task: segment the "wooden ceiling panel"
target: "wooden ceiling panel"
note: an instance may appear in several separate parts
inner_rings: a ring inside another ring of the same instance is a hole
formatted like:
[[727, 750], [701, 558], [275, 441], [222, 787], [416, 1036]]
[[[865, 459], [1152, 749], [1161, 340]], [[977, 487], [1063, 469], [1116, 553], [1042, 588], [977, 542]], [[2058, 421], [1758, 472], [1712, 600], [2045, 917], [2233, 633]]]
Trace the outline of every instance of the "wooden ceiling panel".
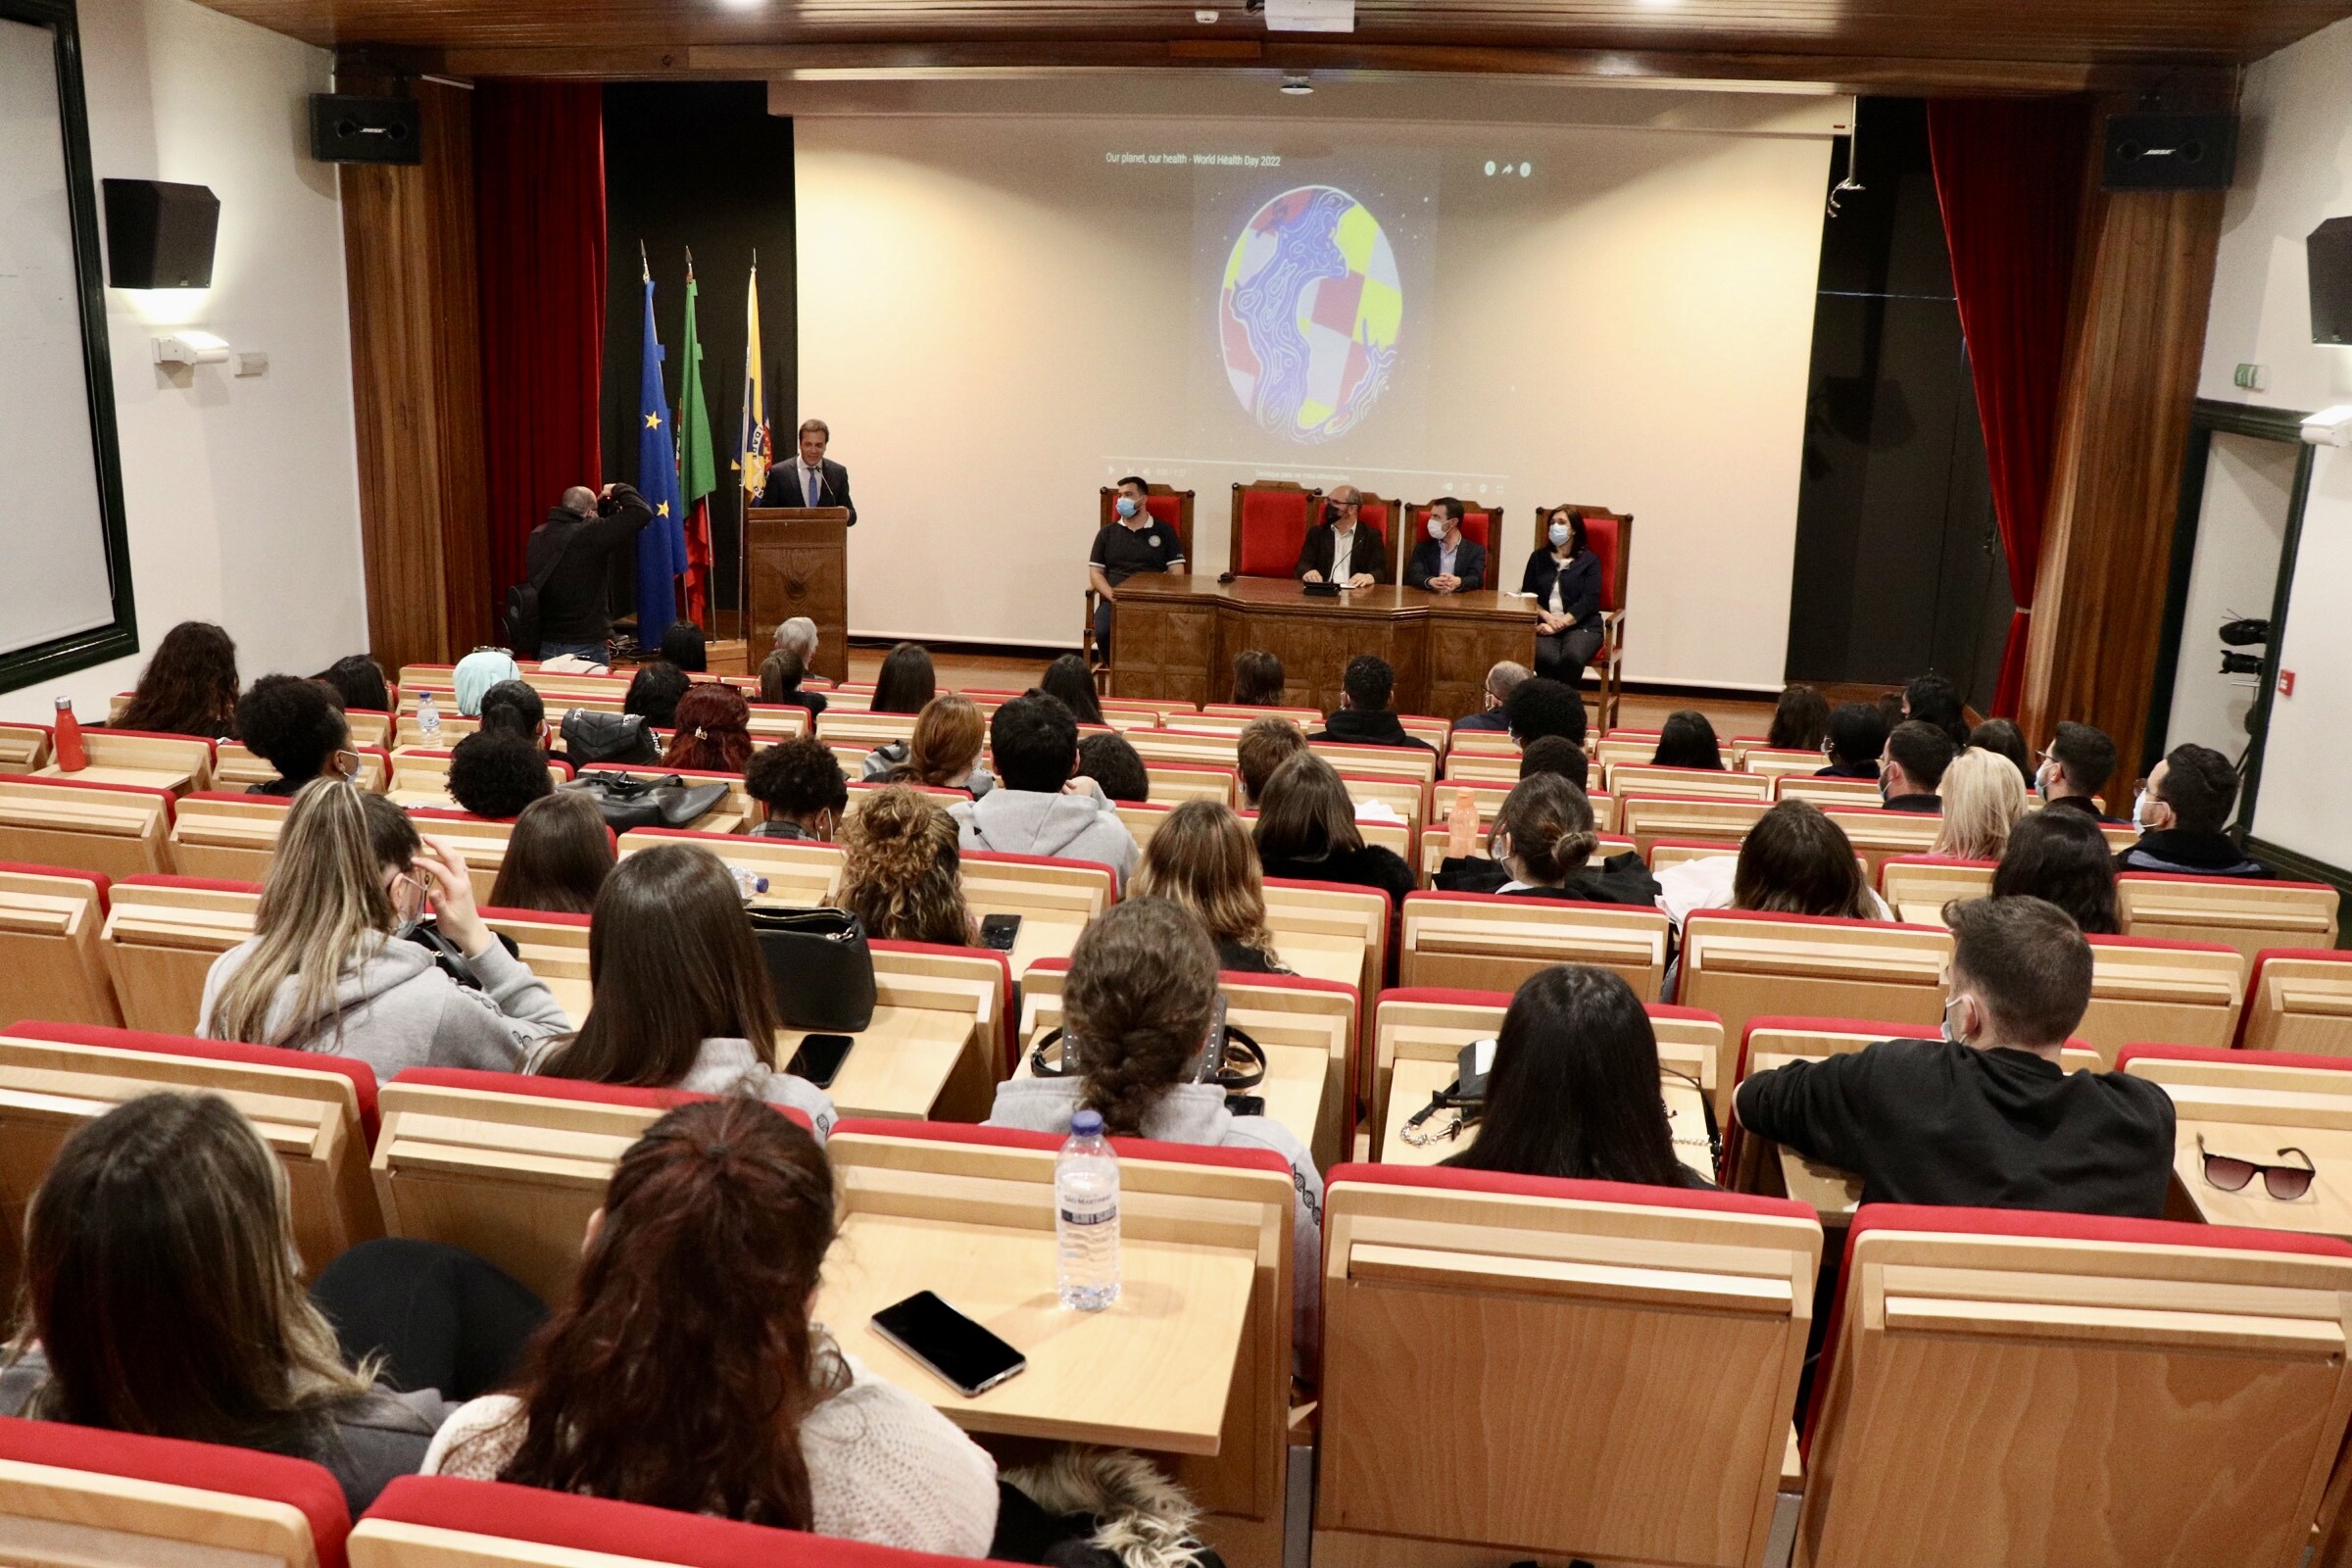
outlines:
[[1229, 0], [1214, 24], [1198, 24], [1194, 4], [1152, 0], [763, 0], [743, 8], [714, 0], [205, 0], [217, 9], [321, 45], [406, 47], [499, 70], [501, 62], [594, 74], [724, 74], [741, 69], [737, 51], [824, 45], [831, 64], [1091, 63], [1109, 45], [1112, 63], [1149, 65], [1207, 55], [1231, 64], [1284, 64], [1295, 58], [1413, 67], [1413, 52], [1477, 51], [1476, 70], [1509, 69], [1513, 50], [1550, 58], [1531, 69], [1553, 72], [1582, 59], [1593, 74], [1700, 74], [1676, 68], [1677, 60], [1707, 62], [1733, 75], [1836, 79], [1838, 73], [2011, 83], [2028, 91], [2099, 72], [2230, 68], [2252, 61], [2352, 13], [2352, 0], [1360, 0], [1351, 35], [1274, 34]]

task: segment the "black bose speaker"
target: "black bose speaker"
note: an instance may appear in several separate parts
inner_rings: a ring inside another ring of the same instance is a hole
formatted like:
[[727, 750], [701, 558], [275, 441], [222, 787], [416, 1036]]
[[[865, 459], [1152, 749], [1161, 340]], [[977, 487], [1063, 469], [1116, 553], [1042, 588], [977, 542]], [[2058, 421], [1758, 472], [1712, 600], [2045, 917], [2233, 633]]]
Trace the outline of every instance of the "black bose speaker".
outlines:
[[315, 93], [310, 97], [312, 155], [318, 162], [392, 165], [418, 165], [423, 162], [418, 105], [415, 98]]
[[210, 286], [220, 203], [206, 186], [149, 180], [108, 178], [103, 181], [110, 287], [141, 289]]
[[2307, 239], [2310, 308], [2314, 343], [2339, 345], [2352, 344], [2352, 216], [2340, 216], [2325, 220]]
[[2102, 184], [2108, 190], [2140, 189], [2177, 190], [2228, 188], [2233, 178], [2238, 123], [2236, 115], [2169, 113], [2109, 116], [2106, 123]]

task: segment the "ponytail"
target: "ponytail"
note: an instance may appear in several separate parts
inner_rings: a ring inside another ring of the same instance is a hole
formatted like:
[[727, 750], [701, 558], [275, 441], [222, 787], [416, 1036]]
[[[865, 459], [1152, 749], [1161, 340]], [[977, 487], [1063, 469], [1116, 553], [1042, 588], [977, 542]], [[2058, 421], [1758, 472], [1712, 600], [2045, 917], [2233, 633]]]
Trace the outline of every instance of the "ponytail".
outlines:
[[1526, 880], [1539, 885], [1555, 885], [1585, 867], [1598, 843], [1591, 802], [1582, 787], [1559, 775], [1540, 774], [1521, 780], [1506, 799], [1493, 826], [1495, 837], [1507, 834]]

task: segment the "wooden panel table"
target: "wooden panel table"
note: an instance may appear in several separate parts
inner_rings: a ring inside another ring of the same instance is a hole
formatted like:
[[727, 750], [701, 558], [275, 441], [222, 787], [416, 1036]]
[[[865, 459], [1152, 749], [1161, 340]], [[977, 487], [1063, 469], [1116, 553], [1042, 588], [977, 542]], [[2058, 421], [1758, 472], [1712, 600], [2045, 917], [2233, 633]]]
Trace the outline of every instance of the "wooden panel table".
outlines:
[[1480, 710], [1487, 670], [1501, 660], [1532, 663], [1536, 616], [1530, 601], [1494, 591], [1446, 596], [1391, 584], [1327, 598], [1309, 597], [1292, 579], [1243, 578], [1221, 585], [1209, 576], [1134, 576], [1118, 589], [1112, 687], [1120, 697], [1205, 703], [1229, 701], [1233, 658], [1246, 649], [1264, 649], [1284, 662], [1288, 700], [1328, 711], [1339, 707], [1344, 666], [1357, 653], [1385, 657], [1396, 673], [1392, 707], [1402, 712], [1456, 713]]

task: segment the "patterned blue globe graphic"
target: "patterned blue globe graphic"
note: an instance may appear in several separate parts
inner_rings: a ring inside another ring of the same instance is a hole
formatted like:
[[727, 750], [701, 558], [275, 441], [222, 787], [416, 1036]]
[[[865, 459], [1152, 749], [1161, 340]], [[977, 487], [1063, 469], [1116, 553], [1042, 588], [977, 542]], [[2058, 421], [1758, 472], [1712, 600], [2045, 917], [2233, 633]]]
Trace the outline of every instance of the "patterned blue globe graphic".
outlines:
[[1230, 384], [1243, 408], [1261, 428], [1300, 444], [1319, 444], [1347, 434], [1360, 425], [1388, 385], [1394, 369], [1403, 303], [1394, 250], [1372, 212], [1348, 192], [1326, 184], [1288, 189], [1261, 206], [1238, 234], [1225, 269], [1218, 312], [1222, 355]]

